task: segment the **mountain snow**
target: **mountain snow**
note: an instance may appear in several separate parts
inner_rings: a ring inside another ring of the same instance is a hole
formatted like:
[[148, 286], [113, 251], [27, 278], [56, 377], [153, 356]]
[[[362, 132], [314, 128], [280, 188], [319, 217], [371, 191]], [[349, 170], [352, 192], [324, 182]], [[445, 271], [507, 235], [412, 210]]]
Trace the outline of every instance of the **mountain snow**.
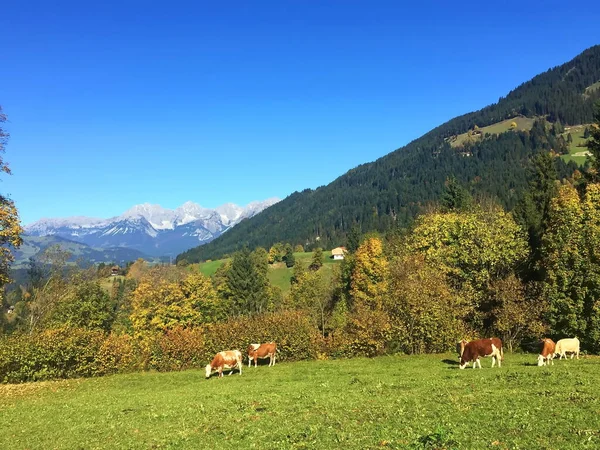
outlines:
[[47, 236], [54, 235], [99, 248], [121, 247], [132, 248], [153, 256], [174, 256], [188, 249], [212, 240], [244, 219], [251, 217], [279, 201], [276, 197], [265, 200], [252, 202], [244, 207], [229, 203], [220, 206], [214, 209], [204, 208], [198, 204], [189, 201], [175, 209], [164, 208], [159, 205], [147, 203], [136, 205], [126, 211], [122, 215], [107, 219], [90, 218], [80, 216], [65, 218], [44, 218], [25, 227], [26, 234], [33, 236]]

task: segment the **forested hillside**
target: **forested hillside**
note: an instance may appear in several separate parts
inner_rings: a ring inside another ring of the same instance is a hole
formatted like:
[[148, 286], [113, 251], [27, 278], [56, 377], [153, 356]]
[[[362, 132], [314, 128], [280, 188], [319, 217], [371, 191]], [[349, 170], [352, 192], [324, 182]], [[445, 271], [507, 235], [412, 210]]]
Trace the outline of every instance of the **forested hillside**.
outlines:
[[[251, 219], [246, 220], [214, 241], [181, 254], [177, 259], [192, 262], [221, 257], [246, 245], [267, 247], [279, 241], [326, 247], [343, 244], [352, 226], [360, 226], [362, 233], [377, 230], [381, 231], [408, 224], [427, 203], [439, 199], [447, 179], [453, 177], [470, 188], [474, 194], [486, 194], [497, 198], [508, 210], [514, 207], [527, 183], [527, 172], [532, 156], [543, 151], [565, 152], [565, 143], [558, 133], [556, 126], [590, 123], [593, 119], [594, 104], [600, 97], [600, 90], [587, 88], [600, 80], [600, 45], [585, 51], [571, 61], [537, 76], [518, 87], [497, 103], [451, 120], [405, 146], [373, 162], [356, 167], [326, 186], [295, 193]], [[517, 116], [538, 118], [531, 131], [512, 131], [496, 135], [485, 135], [479, 140], [454, 149], [448, 141], [450, 137]], [[567, 164], [557, 157], [555, 161], [559, 175], [564, 176], [576, 169], [575, 163]]]

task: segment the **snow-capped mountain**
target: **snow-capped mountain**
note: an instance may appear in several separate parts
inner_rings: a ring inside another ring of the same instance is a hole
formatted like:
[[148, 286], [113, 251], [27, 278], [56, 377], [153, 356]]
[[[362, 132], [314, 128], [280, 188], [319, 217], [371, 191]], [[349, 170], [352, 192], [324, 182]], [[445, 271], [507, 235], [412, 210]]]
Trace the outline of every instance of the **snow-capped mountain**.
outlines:
[[244, 219], [252, 217], [280, 200], [273, 198], [263, 201], [252, 202], [244, 207], [228, 203], [213, 209], [204, 208], [194, 202], [187, 202], [174, 210], [147, 203], [134, 206], [121, 215], [108, 219], [81, 217], [42, 219], [25, 227], [26, 234], [32, 236], [56, 236], [83, 243], [96, 248], [124, 247], [138, 250], [151, 256], [174, 256], [188, 249], [211, 241]]

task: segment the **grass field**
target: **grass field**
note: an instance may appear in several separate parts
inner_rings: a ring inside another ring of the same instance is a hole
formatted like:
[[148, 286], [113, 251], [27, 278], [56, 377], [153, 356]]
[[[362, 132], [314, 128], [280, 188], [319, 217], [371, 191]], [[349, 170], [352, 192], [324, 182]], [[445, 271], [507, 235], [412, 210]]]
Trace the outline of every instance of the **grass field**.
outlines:
[[[269, 266], [268, 278], [272, 285], [279, 287], [285, 295], [290, 289], [290, 280], [293, 274], [293, 268], [287, 268], [284, 263], [276, 263]], [[212, 276], [216, 271], [226, 260], [222, 259], [198, 264], [198, 270], [205, 275]], [[323, 251], [323, 265], [321, 269], [328, 276], [333, 276], [333, 266], [340, 261], [334, 261], [331, 257], [331, 251]], [[313, 252], [294, 252], [295, 260], [303, 263], [306, 268], [312, 262]]]
[[586, 141], [583, 136], [584, 135], [585, 127], [590, 125], [576, 125], [578, 126], [566, 127], [569, 129], [565, 129], [565, 133], [563, 133], [563, 137], [567, 140], [567, 136], [570, 132], [573, 140], [569, 145], [569, 154], [560, 156], [567, 162], [571, 161], [575, 161], [578, 165], [583, 165], [587, 158], [586, 153], [588, 149], [585, 147], [578, 146]]
[[[515, 117], [515, 118], [506, 120], [484, 127], [480, 128], [481, 134], [480, 136], [469, 136], [469, 133], [464, 133], [456, 136], [456, 139], [450, 141], [451, 147], [461, 147], [470, 139], [479, 139], [487, 133], [492, 134], [498, 134], [513, 130], [516, 131], [531, 130], [535, 119], [524, 117]], [[511, 122], [515, 122], [517, 126], [515, 128], [511, 128]]]
[[369, 449], [380, 448], [541, 449], [600, 448], [600, 358], [557, 361], [553, 367], [535, 367], [535, 355], [506, 355], [503, 368], [490, 369], [490, 359], [483, 360], [483, 369], [458, 371], [455, 354], [419, 356], [392, 356], [379, 358], [283, 363], [272, 367], [244, 368], [243, 376], [205, 379], [202, 370], [168, 373], [142, 373], [91, 379], [0, 386], [0, 448], [23, 449], [80, 448], [320, 448]]

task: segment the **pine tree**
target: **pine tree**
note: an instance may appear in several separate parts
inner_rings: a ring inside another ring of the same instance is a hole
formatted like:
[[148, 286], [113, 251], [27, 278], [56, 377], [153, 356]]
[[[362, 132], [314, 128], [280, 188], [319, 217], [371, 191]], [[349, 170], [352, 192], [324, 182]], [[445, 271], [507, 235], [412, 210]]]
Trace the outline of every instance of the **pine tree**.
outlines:
[[319, 269], [323, 264], [322, 260], [323, 256], [323, 252], [321, 248], [319, 247], [318, 247], [314, 249], [312, 261], [309, 267], [310, 270], [315, 271]]
[[467, 211], [472, 205], [472, 197], [466, 188], [460, 184], [454, 176], [447, 178], [445, 187], [445, 191], [441, 199], [441, 204], [443, 212], [456, 211]]
[[285, 264], [286, 262], [286, 267], [290, 268], [294, 266], [295, 262], [295, 259], [291, 245], [288, 244], [288, 246], [286, 246], [286, 252], [284, 258]]
[[246, 314], [261, 313], [268, 300], [266, 294], [267, 280], [259, 272], [248, 248], [244, 247], [243, 249], [235, 254], [228, 272], [227, 273], [227, 283], [231, 298], [231, 304], [234, 314], [241, 315]]

